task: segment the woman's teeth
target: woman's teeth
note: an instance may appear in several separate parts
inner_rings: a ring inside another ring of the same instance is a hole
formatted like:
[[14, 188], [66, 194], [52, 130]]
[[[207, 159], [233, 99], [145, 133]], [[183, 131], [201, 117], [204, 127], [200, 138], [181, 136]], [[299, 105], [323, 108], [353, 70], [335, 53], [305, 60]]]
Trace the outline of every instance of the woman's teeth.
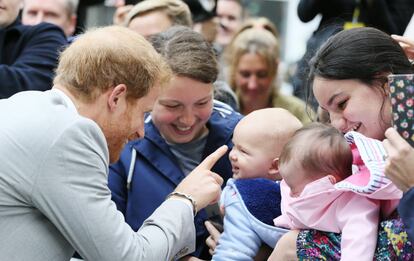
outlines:
[[187, 131], [192, 127], [182, 127], [176, 126], [177, 129], [181, 131]]

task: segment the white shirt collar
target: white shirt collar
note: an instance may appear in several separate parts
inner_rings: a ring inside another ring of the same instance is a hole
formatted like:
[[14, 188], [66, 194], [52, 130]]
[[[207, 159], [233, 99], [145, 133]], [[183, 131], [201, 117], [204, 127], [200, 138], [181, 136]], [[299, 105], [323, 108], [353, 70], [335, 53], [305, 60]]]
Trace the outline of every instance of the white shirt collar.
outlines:
[[56, 88], [54, 88], [50, 91], [53, 91], [59, 95], [65, 102], [70, 110], [74, 112], [78, 113], [78, 112], [75, 105], [71, 99], [61, 90]]

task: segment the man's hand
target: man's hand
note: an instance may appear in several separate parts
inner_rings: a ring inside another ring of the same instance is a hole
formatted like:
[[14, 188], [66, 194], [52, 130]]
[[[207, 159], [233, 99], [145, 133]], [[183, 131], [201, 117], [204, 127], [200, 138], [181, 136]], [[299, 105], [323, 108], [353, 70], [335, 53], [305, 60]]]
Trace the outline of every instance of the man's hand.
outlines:
[[127, 5], [123, 6], [118, 6], [113, 16], [113, 24], [116, 25], [124, 25], [127, 15], [131, 9], [135, 6], [131, 5]]
[[385, 175], [390, 178], [393, 183], [400, 189], [405, 192], [409, 189], [414, 186], [414, 150], [398, 133], [394, 128], [389, 128], [385, 133], [386, 139], [382, 142], [388, 154], [386, 162], [385, 171]]
[[207, 205], [215, 203], [219, 200], [221, 189], [221, 185], [223, 184], [223, 180], [220, 176], [210, 170], [220, 158], [227, 152], [228, 147], [224, 145], [218, 149], [206, 158], [178, 185], [175, 191], [190, 195], [196, 202], [198, 208], [196, 211], [206, 207]]

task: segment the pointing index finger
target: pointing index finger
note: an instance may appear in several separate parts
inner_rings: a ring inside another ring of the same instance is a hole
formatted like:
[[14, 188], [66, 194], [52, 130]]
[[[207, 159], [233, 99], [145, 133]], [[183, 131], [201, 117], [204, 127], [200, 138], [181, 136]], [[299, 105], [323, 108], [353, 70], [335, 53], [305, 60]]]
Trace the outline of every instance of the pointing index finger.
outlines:
[[228, 148], [226, 145], [223, 145], [214, 152], [212, 153], [208, 156], [201, 162], [197, 168], [207, 169], [210, 170], [221, 157], [227, 152]]

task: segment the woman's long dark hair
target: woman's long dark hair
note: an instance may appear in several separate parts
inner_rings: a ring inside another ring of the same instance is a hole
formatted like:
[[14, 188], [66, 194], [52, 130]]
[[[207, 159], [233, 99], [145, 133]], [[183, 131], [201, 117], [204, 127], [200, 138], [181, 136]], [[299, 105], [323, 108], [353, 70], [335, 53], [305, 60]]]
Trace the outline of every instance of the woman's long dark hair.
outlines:
[[315, 77], [321, 77], [327, 79], [336, 80], [355, 79], [373, 87], [381, 88], [384, 92], [383, 86], [387, 81], [387, 75], [391, 73], [396, 74], [407, 74], [414, 73], [414, 68], [408, 59], [400, 45], [387, 34], [377, 29], [368, 27], [358, 28], [343, 31], [331, 37], [317, 52], [310, 62], [310, 69], [307, 84], [307, 96], [309, 100], [312, 96], [312, 85]]
[[384, 86], [387, 81], [387, 74], [407, 74], [414, 73], [414, 68], [408, 59], [400, 45], [387, 34], [377, 29], [370, 27], [363, 27], [342, 31], [329, 38], [327, 42], [322, 45], [310, 62], [310, 68], [307, 83], [307, 104], [314, 98], [312, 88], [315, 77], [319, 77], [332, 80], [344, 80], [351, 79], [359, 81], [368, 85], [374, 88], [378, 88], [381, 92], [385, 92]]

